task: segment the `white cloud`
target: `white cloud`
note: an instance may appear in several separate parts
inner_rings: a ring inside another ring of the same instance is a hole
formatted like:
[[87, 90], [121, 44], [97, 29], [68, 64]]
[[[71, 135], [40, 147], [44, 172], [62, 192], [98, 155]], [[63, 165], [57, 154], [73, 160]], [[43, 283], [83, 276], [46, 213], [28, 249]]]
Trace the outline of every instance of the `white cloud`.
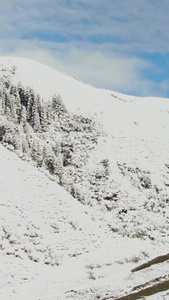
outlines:
[[[156, 95], [160, 90], [160, 95], [166, 94], [167, 87], [164, 80], [160, 85], [145, 78], [143, 73], [148, 69], [153, 67], [149, 62], [138, 58], [133, 53], [133, 58], [130, 53], [141, 52], [165, 52], [169, 51], [169, 37], [166, 29], [169, 25], [168, 10], [169, 12], [169, 4], [168, 0], [143, 0], [139, 1], [131, 0], [83, 0], [79, 1], [73, 0], [51, 0], [50, 3], [46, 0], [1, 0], [0, 25], [0, 40], [1, 38], [0, 51], [0, 55], [15, 55], [29, 57], [41, 61], [73, 76], [77, 77], [98, 87], [102, 87], [141, 95]], [[47, 42], [38, 40], [38, 33], [46, 35], [53, 34], [65, 36], [69, 37], [69, 42], [65, 43]], [[117, 42], [111, 43], [95, 43], [88, 39], [98, 35], [101, 36], [113, 37], [117, 38]], [[74, 35], [78, 35], [82, 40], [78, 41], [74, 40]], [[123, 43], [118, 43], [118, 39], [124, 41]]]
[[71, 37], [75, 34], [79, 35], [85, 40], [94, 35], [101, 35], [114, 36], [126, 41], [126, 44], [118, 44], [118, 49], [120, 52], [131, 51], [141, 51], [150, 52], [162, 51], [164, 52], [169, 51], [169, 39], [167, 29], [169, 25], [168, 10], [169, 12], [169, 4], [168, 0], [143, 0], [139, 1], [131, 0], [108, 0], [104, 1], [98, 0], [88, 1], [90, 0], [72, 1], [68, 5], [66, 0], [51, 0], [50, 3], [46, 0], [27, 1], [23, 0], [1, 0], [0, 37], [4, 38], [5, 36], [13, 38], [21, 38], [26, 35], [30, 36], [39, 32], [48, 33], [54, 33], [65, 36]]

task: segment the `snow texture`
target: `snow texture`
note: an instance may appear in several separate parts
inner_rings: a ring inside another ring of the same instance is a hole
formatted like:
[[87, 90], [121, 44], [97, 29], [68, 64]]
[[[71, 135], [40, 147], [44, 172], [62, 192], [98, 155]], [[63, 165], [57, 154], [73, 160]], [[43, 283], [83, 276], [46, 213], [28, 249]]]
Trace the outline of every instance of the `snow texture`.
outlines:
[[[67, 155], [66, 165], [62, 165], [62, 171], [48, 168], [48, 172], [43, 166], [35, 165], [36, 157], [30, 158], [32, 154], [23, 156], [18, 145], [10, 144], [17, 127], [17, 137], [25, 134], [23, 130], [24, 114], [23, 108], [20, 124], [16, 125], [15, 115], [11, 118], [12, 108], [8, 117], [8, 110], [0, 115], [0, 137], [2, 145], [0, 145], [0, 201], [1, 211], [0, 234], [0, 263], [1, 285], [0, 294], [2, 300], [13, 299], [45, 300], [68, 299], [102, 299], [113, 296], [115, 299], [131, 292], [134, 287], [168, 274], [167, 261], [136, 273], [130, 271], [137, 266], [156, 256], [166, 254], [168, 250], [169, 211], [168, 207], [169, 199], [169, 99], [151, 98], [141, 98], [124, 95], [111, 91], [97, 89], [41, 64], [24, 58], [0, 57], [1, 97], [8, 94], [6, 85], [3, 93], [5, 83], [15, 87], [21, 86], [26, 90], [31, 89], [44, 105], [51, 103], [54, 95], [60, 95], [64, 105], [61, 104], [62, 118], [53, 121], [58, 123], [52, 123], [47, 128], [47, 133], [43, 141], [51, 149], [57, 133], [57, 143], [62, 144], [62, 152], [58, 152], [57, 161]], [[29, 119], [32, 138], [41, 142], [42, 130]], [[148, 297], [152, 299], [167, 299], [167, 291]], [[71, 158], [66, 154], [70, 154], [70, 145], [75, 148]], [[68, 129], [70, 122], [74, 129]], [[3, 134], [4, 126], [7, 133]], [[6, 107], [11, 107], [9, 102]], [[82, 118], [86, 123], [82, 124]]]

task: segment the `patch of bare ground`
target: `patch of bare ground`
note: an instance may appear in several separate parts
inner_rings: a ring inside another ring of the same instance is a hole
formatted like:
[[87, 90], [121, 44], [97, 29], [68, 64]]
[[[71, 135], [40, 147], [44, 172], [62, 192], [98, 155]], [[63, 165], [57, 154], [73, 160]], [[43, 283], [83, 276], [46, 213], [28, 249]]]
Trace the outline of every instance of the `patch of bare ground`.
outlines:
[[[130, 293], [123, 296], [118, 297], [118, 298], [112, 295], [101, 299], [104, 300], [112, 299], [117, 300], [131, 300], [142, 299], [143, 297], [152, 295], [161, 292], [165, 291], [169, 289], [169, 275], [164, 275], [166, 276], [158, 277], [156, 278], [143, 284], [136, 286], [132, 289]], [[155, 258], [143, 264], [142, 264], [135, 268], [131, 270], [132, 273], [137, 272], [145, 269], [152, 266], [153, 265], [165, 262], [165, 261], [169, 260], [169, 252], [168, 254], [155, 257]]]
[[151, 260], [150, 260], [147, 262], [131, 270], [132, 272], [136, 272], [142, 270], [151, 266], [155, 264], [158, 264], [163, 262], [169, 260], [169, 252], [168, 254], [159, 256]]
[[136, 291], [118, 298], [113, 296], [103, 298], [102, 300], [114, 299], [115, 300], [132, 300], [141, 299], [146, 296], [148, 296], [161, 292], [165, 291], [169, 289], [169, 275], [166, 276], [157, 278], [156, 278], [142, 285], [134, 287], [132, 290], [132, 291]]

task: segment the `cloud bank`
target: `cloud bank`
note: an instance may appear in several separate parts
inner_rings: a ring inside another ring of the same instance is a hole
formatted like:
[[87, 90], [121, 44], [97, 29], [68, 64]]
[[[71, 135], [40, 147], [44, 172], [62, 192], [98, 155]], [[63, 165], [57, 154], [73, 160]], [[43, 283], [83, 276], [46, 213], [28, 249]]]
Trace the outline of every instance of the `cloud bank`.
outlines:
[[[150, 62], [145, 54], [157, 53], [161, 53], [165, 56], [169, 51], [169, 38], [168, 34], [169, 20], [168, 16], [169, 4], [168, 0], [144, 0], [140, 1], [130, 0], [105, 0], [104, 2], [100, 0], [83, 0], [79, 1], [71, 0], [51, 0], [50, 3], [46, 0], [27, 1], [21, 0], [1, 0], [0, 25], [0, 55], [13, 55], [29, 57], [48, 64], [62, 71], [86, 81], [97, 87], [107, 88], [127, 93], [133, 93], [139, 95], [158, 95], [165, 96], [168, 92], [167, 82], [169, 75], [163, 68], [160, 72], [163, 74], [158, 82], [156, 78], [159, 71], [155, 60]], [[144, 59], [140, 54], [144, 53]]]

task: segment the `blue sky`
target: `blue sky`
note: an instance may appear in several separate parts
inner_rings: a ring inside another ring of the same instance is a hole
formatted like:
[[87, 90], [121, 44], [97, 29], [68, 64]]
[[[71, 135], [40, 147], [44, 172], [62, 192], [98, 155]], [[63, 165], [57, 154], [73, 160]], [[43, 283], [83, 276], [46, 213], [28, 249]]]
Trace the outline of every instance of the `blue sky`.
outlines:
[[85, 81], [97, 87], [109, 89], [129, 94], [143, 96], [154, 96], [169, 97], [169, 36], [168, 32], [169, 26], [169, 0], [73, 0], [31, 0], [27, 1], [23, 0], [0, 0], [1, 7], [0, 12], [0, 55], [6, 55], [28, 57], [37, 60], [61, 71]]

